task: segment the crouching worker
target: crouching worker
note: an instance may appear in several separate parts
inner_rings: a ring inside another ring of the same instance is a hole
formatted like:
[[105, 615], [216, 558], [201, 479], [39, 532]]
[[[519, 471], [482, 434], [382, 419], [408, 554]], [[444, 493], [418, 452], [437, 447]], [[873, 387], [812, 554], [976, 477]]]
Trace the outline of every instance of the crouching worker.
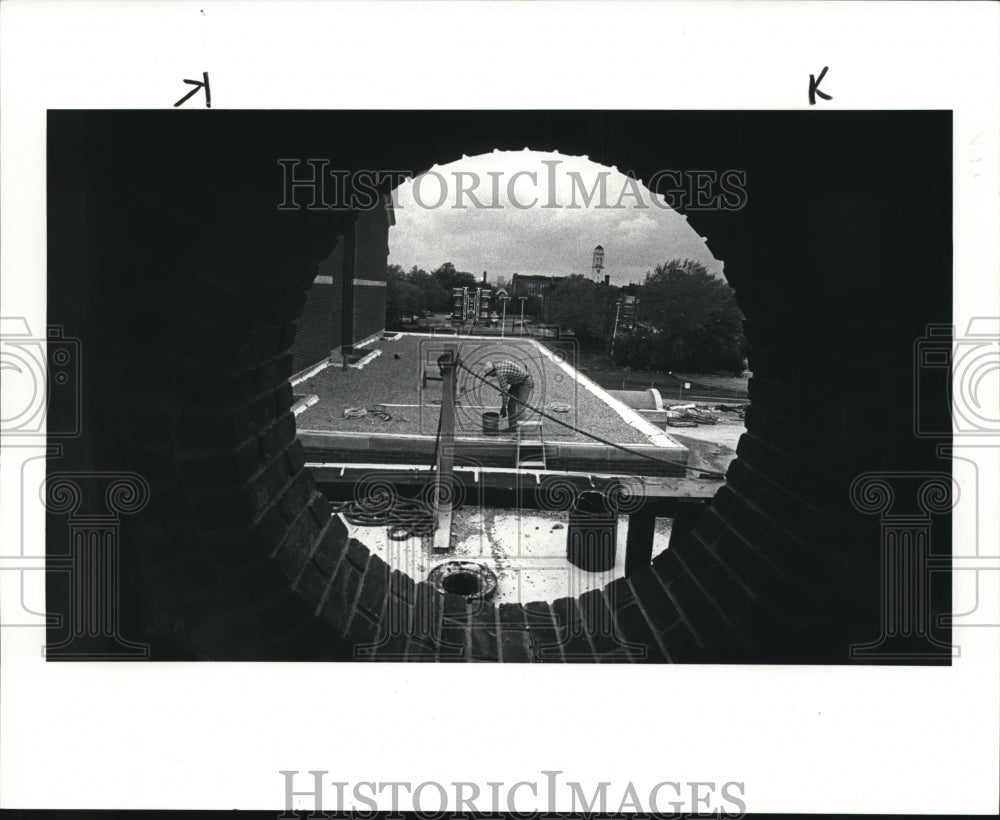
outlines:
[[487, 363], [484, 370], [484, 378], [496, 380], [500, 390], [510, 395], [503, 396], [500, 417], [507, 417], [507, 432], [516, 430], [518, 422], [523, 419], [527, 404], [530, 400], [534, 386], [533, 380], [525, 368], [507, 359]]

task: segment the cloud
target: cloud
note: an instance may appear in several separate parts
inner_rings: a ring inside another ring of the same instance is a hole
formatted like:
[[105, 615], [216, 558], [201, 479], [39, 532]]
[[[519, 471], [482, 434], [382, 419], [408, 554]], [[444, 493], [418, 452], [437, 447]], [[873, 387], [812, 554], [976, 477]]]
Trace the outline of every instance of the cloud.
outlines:
[[590, 272], [592, 251], [598, 243], [605, 248], [605, 271], [617, 285], [641, 281], [647, 271], [671, 258], [691, 258], [704, 264], [711, 273], [721, 274], [722, 264], [711, 256], [702, 238], [687, 224], [686, 218], [669, 208], [633, 178], [582, 157], [526, 150], [519, 152], [493, 152], [434, 167], [418, 178], [403, 183], [395, 192], [396, 224], [390, 233], [390, 263], [430, 270], [447, 261], [478, 275], [483, 270], [509, 277], [512, 273], [558, 275]]

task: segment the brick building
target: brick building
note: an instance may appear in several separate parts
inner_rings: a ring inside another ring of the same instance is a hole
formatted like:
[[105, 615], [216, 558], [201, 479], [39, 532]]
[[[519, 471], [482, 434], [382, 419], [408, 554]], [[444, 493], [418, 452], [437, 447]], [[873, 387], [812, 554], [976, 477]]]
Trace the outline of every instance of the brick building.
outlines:
[[542, 298], [549, 293], [553, 287], [567, 277], [560, 277], [540, 275], [525, 275], [514, 273], [512, 277], [510, 288], [510, 294], [514, 299], [523, 296], [530, 298]]
[[524, 308], [526, 313], [536, 317], [541, 321], [548, 321], [555, 289], [557, 285], [569, 277], [561, 276], [525, 275], [514, 273], [510, 285], [510, 295], [515, 301], [515, 308], [520, 308], [516, 301], [522, 297], [526, 297]]
[[293, 344], [293, 372], [298, 373], [339, 352], [349, 352], [352, 346], [384, 330], [388, 244], [388, 230], [395, 222], [390, 196], [383, 196], [380, 206], [358, 213], [357, 219], [327, 257], [318, 265], [318, 271], [308, 292]]

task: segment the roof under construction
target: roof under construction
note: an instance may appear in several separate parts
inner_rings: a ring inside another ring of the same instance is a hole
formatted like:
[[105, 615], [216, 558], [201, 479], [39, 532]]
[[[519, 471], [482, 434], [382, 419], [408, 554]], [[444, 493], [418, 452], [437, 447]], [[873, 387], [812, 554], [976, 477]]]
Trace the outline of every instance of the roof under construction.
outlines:
[[455, 463], [472, 462], [484, 467], [518, 467], [517, 435], [484, 433], [483, 413], [499, 411], [501, 394], [481, 378], [486, 362], [498, 359], [514, 361], [530, 373], [535, 385], [524, 421], [541, 423], [523, 427], [542, 440], [547, 469], [601, 473], [683, 476], [689, 450], [575, 369], [575, 348], [551, 349], [527, 338], [466, 337], [390, 334], [355, 351], [364, 355], [348, 368], [335, 363], [295, 385], [296, 394], [318, 397], [297, 416], [299, 436], [311, 461], [357, 463], [428, 464], [434, 459], [443, 392], [437, 360], [447, 350], [453, 350], [458, 358], [455, 418]]

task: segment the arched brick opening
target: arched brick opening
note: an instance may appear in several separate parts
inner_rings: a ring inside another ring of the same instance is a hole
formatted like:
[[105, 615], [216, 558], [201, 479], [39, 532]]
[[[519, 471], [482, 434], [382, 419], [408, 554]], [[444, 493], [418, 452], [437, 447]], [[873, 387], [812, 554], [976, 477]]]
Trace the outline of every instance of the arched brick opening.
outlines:
[[[122, 634], [151, 644], [153, 659], [347, 659], [391, 618], [404, 624], [429, 601], [438, 641], [464, 644], [463, 659], [612, 659], [621, 649], [603, 634], [603, 621], [650, 661], [847, 662], [849, 645], [877, 640], [881, 627], [879, 520], [856, 510], [848, 497], [852, 480], [869, 470], [947, 471], [932, 440], [914, 436], [914, 345], [929, 324], [951, 322], [951, 121], [948, 113], [462, 112], [61, 112], [49, 114], [49, 318], [83, 341], [83, 438], [69, 441], [51, 470], [132, 470], [148, 479], [152, 497], [146, 509], [122, 523]], [[649, 570], [576, 600], [472, 611], [459, 599], [416, 586], [346, 536], [305, 468], [290, 409], [291, 346], [296, 320], [318, 262], [330, 252], [352, 217], [340, 211], [281, 211], [281, 158], [329, 158], [336, 169], [417, 170], [467, 154], [526, 148], [581, 154], [647, 179], [661, 169], [746, 171], [747, 204], [738, 212], [686, 209], [690, 222], [722, 261], [745, 315], [753, 375], [747, 429], [723, 487], [685, 540], [657, 558]], [[434, 641], [407, 640], [405, 627], [382, 651], [406, 650], [418, 658], [449, 657]], [[949, 428], [944, 391], [921, 400], [924, 423]], [[49, 553], [65, 551], [65, 521], [49, 516]], [[947, 551], [950, 520], [943, 514], [934, 525], [935, 549]], [[50, 611], [66, 600], [64, 581], [49, 575]], [[933, 586], [935, 612], [949, 611], [947, 579]], [[539, 646], [562, 640], [562, 649], [543, 657]], [[73, 409], [53, 405], [52, 419]]]

